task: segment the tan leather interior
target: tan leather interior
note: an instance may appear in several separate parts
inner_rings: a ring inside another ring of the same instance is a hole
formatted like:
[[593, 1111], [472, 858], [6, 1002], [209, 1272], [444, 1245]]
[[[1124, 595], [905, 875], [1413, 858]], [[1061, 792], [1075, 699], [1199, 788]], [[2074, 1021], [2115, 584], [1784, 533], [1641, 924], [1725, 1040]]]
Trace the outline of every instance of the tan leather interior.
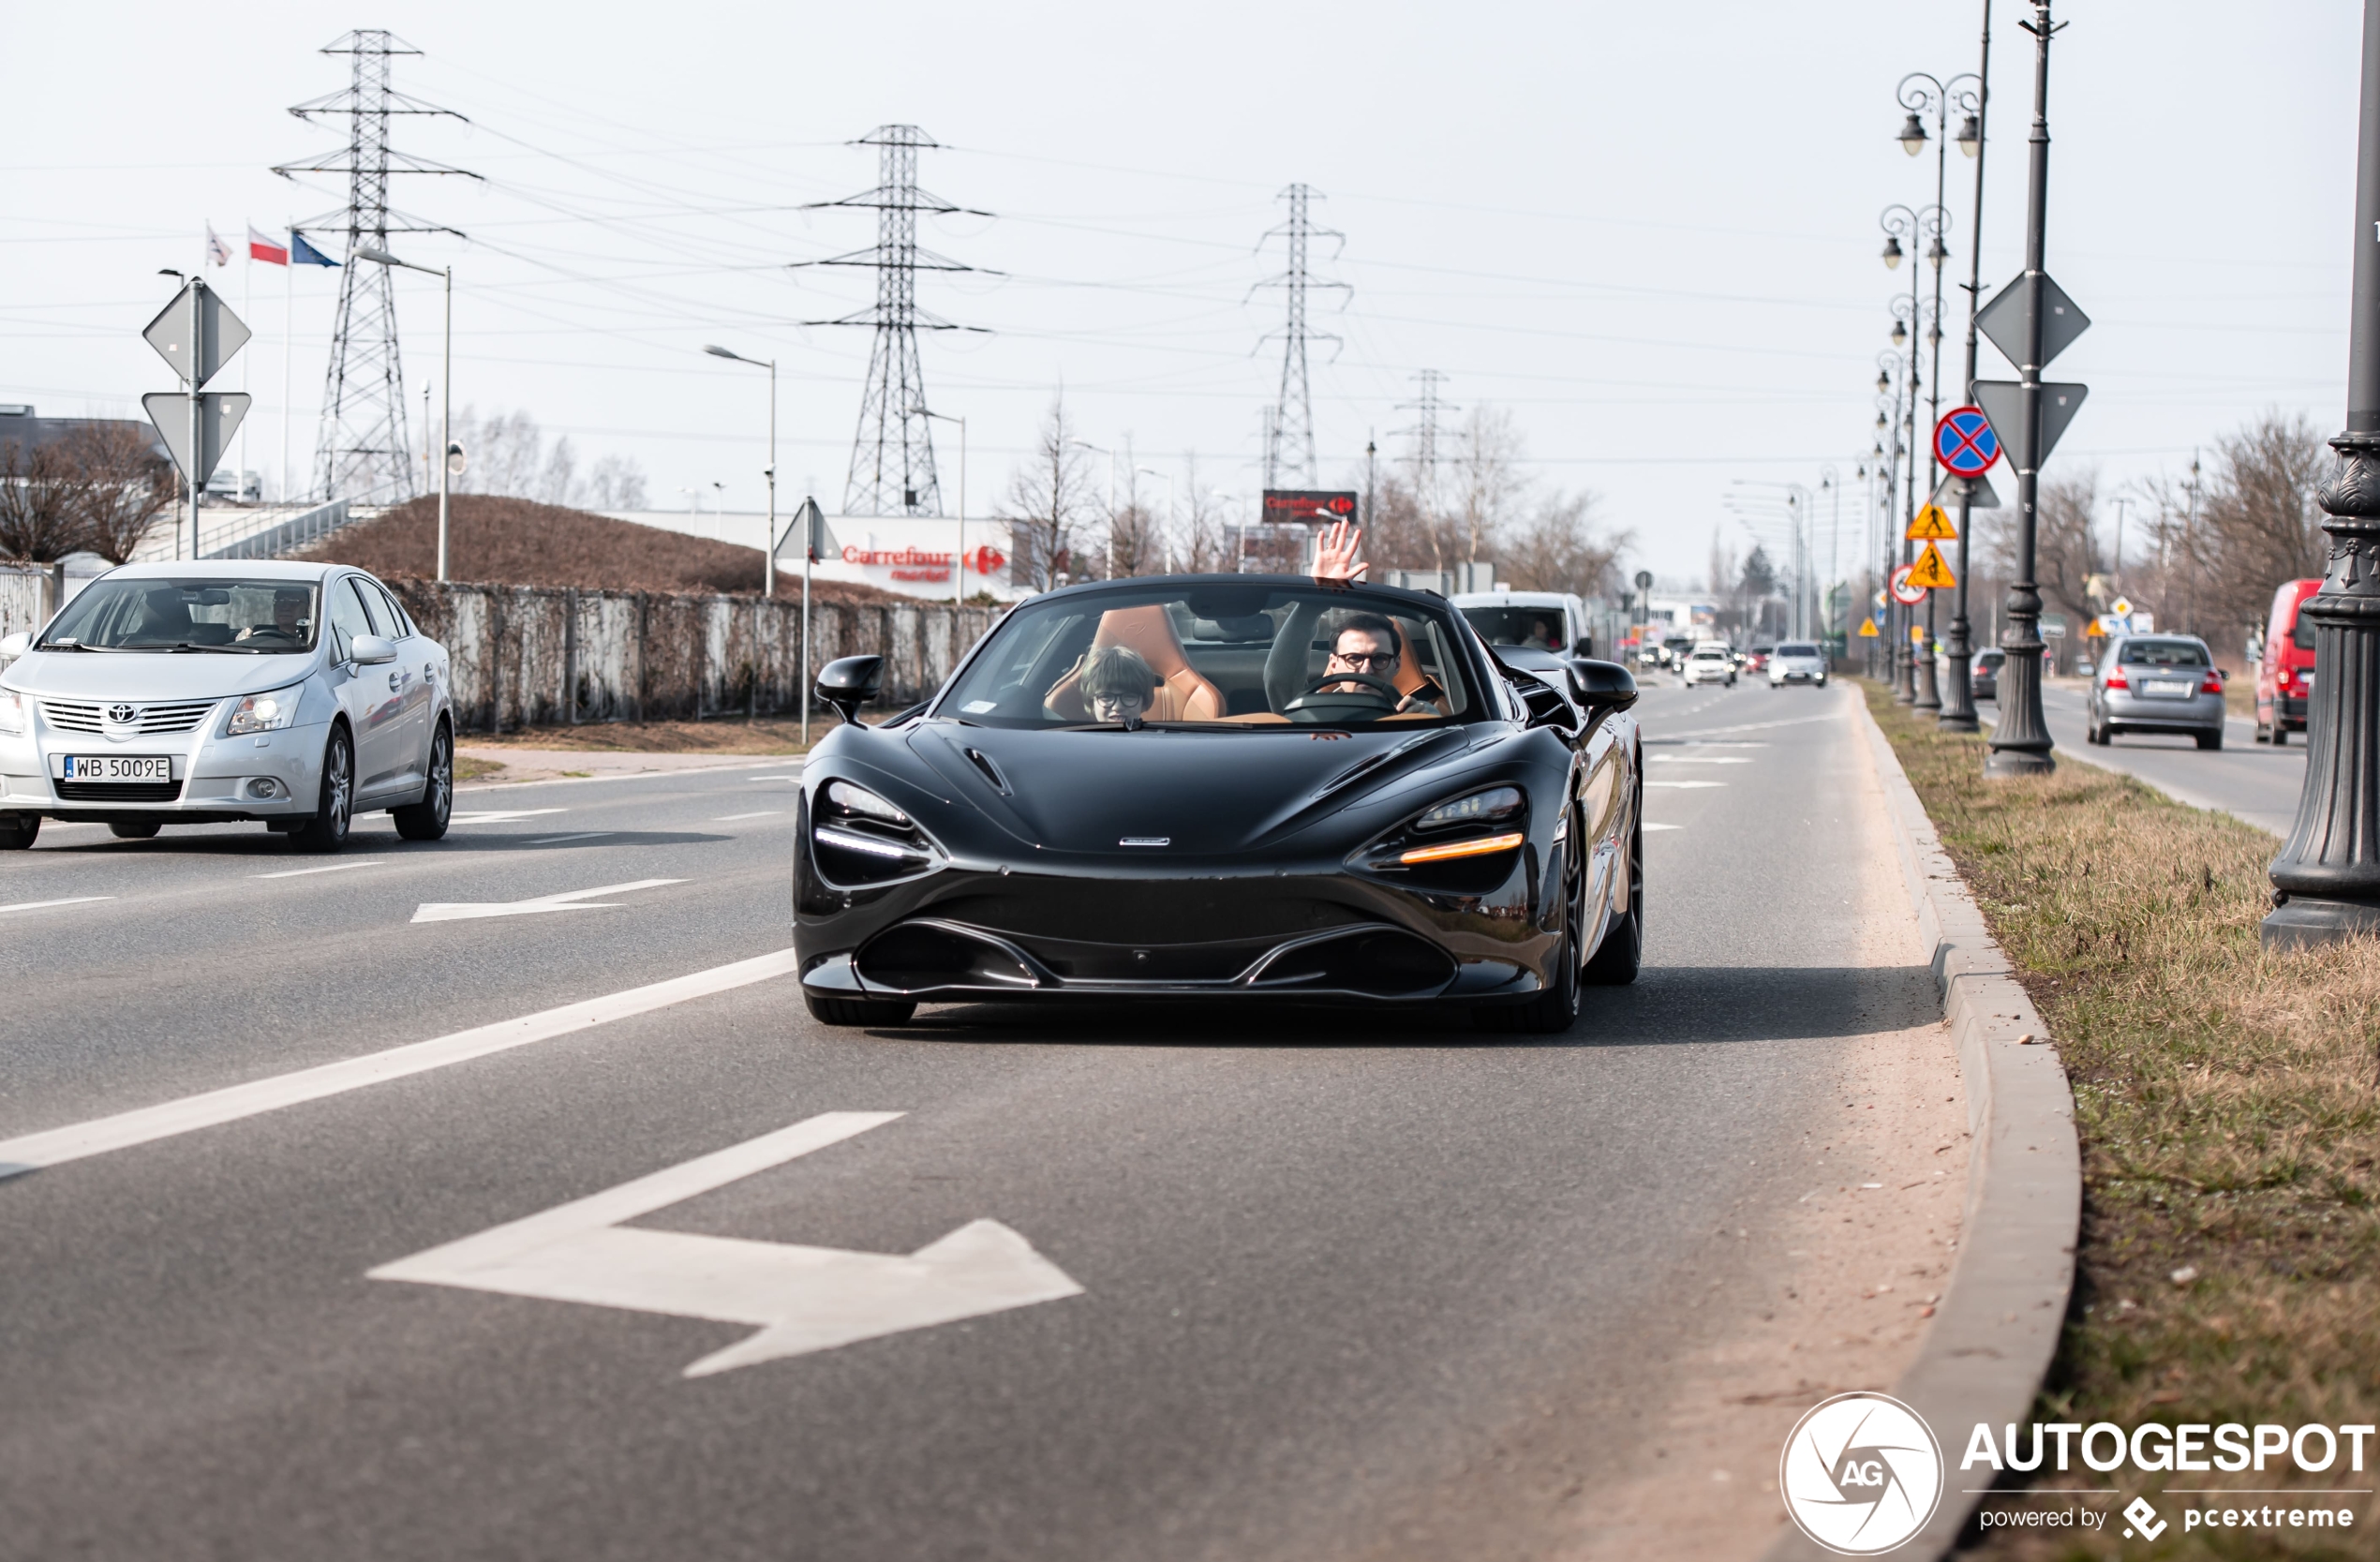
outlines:
[[[1104, 612], [1093, 642], [1092, 651], [1120, 645], [1136, 651], [1160, 679], [1145, 720], [1155, 721], [1220, 720], [1227, 705], [1219, 691], [1188, 662], [1165, 605], [1153, 604]], [[1078, 689], [1082, 669], [1079, 664], [1063, 677], [1044, 699], [1045, 707], [1067, 722], [1092, 720]]]

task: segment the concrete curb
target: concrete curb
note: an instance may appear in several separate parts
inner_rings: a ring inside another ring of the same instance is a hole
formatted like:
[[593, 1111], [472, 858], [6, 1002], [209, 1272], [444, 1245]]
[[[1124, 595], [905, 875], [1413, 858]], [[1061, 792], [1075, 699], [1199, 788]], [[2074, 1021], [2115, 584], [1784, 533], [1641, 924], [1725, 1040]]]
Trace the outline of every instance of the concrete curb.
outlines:
[[[1959, 1256], [1918, 1357], [1891, 1392], [1923, 1415], [1941, 1444], [1944, 1461], [1943, 1495], [1930, 1523], [1894, 1555], [1907, 1558], [1940, 1558], [1953, 1550], [1978, 1501], [1960, 1488], [1991, 1484], [1957, 1467], [1974, 1425], [2025, 1421], [2057, 1347], [2072, 1287], [2081, 1198], [2079, 1156], [2069, 1080], [2043, 1024], [1950, 860], [1894, 751], [1863, 700], [1858, 713], [1895, 826], [1896, 846], [1959, 1057], [1972, 1140]], [[1808, 1562], [1834, 1555], [1789, 1526], [1765, 1554], [1766, 1562]]]

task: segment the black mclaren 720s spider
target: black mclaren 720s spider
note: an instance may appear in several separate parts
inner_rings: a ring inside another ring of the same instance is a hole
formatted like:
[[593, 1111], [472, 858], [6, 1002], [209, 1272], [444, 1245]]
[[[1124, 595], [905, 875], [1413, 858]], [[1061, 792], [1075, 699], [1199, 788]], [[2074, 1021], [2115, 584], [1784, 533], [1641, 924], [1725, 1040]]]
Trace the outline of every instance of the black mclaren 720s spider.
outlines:
[[1533, 669], [1504, 661], [1436, 594], [1292, 575], [1148, 576], [1065, 588], [1023, 601], [976, 645], [934, 696], [875, 725], [853, 719], [878, 690], [881, 658], [849, 657], [822, 669], [816, 692], [846, 719], [812, 750], [803, 775], [793, 872], [794, 940], [809, 1010], [830, 1025], [899, 1025], [922, 1003], [1234, 999], [1448, 1007], [1492, 1030], [1564, 1031], [1578, 1018], [1581, 986], [1633, 981], [1643, 941], [1642, 754], [1632, 678], [1619, 665], [1576, 658]]

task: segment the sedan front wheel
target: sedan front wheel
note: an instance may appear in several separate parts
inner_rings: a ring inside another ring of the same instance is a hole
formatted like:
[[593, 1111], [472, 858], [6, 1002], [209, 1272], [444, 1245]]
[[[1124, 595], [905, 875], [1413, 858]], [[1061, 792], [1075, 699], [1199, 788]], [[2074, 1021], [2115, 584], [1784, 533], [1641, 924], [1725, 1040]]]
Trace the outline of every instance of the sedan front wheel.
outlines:
[[348, 837], [351, 822], [353, 793], [352, 741], [344, 726], [334, 726], [326, 744], [317, 813], [290, 834], [292, 845], [300, 851], [327, 852], [339, 850]]

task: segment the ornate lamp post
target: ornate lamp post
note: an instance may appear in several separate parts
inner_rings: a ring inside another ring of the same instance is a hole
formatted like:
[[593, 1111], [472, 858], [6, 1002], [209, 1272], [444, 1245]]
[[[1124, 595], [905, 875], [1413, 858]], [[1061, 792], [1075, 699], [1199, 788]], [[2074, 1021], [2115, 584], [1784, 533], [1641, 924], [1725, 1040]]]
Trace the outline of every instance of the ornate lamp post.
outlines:
[[2316, 666], [2304, 786], [2293, 829], [2269, 871], [2276, 904], [2260, 930], [2266, 948], [2295, 948], [2380, 932], [2380, 0], [2367, 0], [2363, 29], [2346, 427], [2330, 441], [2341, 466], [2317, 491], [2330, 542], [2322, 587], [2299, 610], [2314, 629]]
[[[1888, 205], [1880, 216], [1880, 225], [1889, 237], [1881, 256], [1888, 269], [1897, 269], [1904, 254], [1901, 240], [1936, 260], [1937, 273], [1949, 215], [1938, 203], [1916, 211], [1902, 203]], [[1907, 435], [1902, 446], [1907, 500], [1897, 529], [1905, 532], [1916, 510], [1914, 417], [1923, 377], [1918, 353], [1912, 349], [1906, 359], [1905, 394], [1898, 422]], [[1905, 627], [1896, 637], [1896, 655], [1901, 674], [1895, 702], [1935, 709], [1940, 702], [1921, 698], [1914, 647]], [[1912, 265], [1909, 294], [1894, 301], [1894, 347], [1904, 346], [1913, 327], [1924, 328], [1922, 270]], [[1897, 549], [1901, 564], [1912, 561], [1905, 537]], [[1913, 615], [1906, 615], [1904, 623], [1913, 623]], [[1908, 126], [1904, 126], [1903, 143], [1906, 148]], [[1939, 334], [1937, 309], [1935, 330]]]

